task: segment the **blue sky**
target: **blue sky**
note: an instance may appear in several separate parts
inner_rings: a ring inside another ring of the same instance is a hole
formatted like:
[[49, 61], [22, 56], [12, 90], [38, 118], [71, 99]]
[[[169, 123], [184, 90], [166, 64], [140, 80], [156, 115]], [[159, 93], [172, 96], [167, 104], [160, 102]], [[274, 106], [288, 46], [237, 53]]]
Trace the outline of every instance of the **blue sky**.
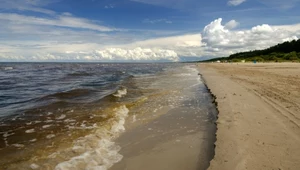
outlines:
[[190, 58], [213, 57], [225, 56], [240, 51], [264, 48], [287, 40], [298, 39], [300, 35], [300, 9], [300, 0], [211, 0], [207, 1], [195, 0], [84, 0], [0, 0], [0, 49], [0, 61], [72, 61], [128, 61], [139, 60], [156, 61], [163, 60], [178, 61], [185, 57]]

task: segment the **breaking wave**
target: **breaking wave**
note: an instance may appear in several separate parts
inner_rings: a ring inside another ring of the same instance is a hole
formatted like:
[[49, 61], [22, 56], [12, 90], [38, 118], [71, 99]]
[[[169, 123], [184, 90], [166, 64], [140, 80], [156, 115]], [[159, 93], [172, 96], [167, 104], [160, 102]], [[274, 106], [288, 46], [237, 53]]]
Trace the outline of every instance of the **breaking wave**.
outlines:
[[[56, 165], [55, 170], [79, 170], [84, 169], [88, 170], [95, 169], [102, 170], [106, 170], [116, 163], [120, 161], [123, 157], [119, 152], [121, 147], [116, 144], [113, 141], [113, 139], [120, 135], [119, 134], [125, 130], [124, 126], [126, 117], [128, 116], [129, 110], [124, 105], [114, 110], [114, 117], [110, 121], [110, 127], [103, 127], [99, 128], [92, 134], [82, 137], [75, 141], [73, 147], [69, 149], [69, 152], [76, 153], [76, 156], [71, 157], [67, 160]], [[50, 156], [54, 157], [58, 156], [62, 153], [55, 153]]]
[[127, 89], [123, 86], [121, 86], [119, 90], [116, 91], [113, 95], [113, 96], [121, 98], [122, 97], [126, 95], [127, 93]]

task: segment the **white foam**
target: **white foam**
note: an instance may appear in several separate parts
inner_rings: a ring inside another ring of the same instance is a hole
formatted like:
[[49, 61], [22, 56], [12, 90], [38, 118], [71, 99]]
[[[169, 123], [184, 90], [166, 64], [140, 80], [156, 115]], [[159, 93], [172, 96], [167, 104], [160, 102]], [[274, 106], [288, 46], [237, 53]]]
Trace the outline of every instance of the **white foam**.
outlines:
[[54, 121], [52, 120], [48, 120], [44, 121], [46, 123], [50, 123]]
[[27, 123], [26, 124], [26, 125], [30, 125], [34, 122], [29, 122]]
[[4, 138], [6, 138], [10, 136], [16, 134], [14, 133], [10, 133], [9, 135], [9, 132], [5, 132], [3, 135]]
[[63, 121], [68, 123], [71, 122], [75, 122], [77, 120], [71, 119], [66, 119]]
[[54, 134], [50, 134], [45, 137], [48, 139], [50, 139], [55, 137], [55, 135]]
[[45, 125], [41, 127], [45, 129], [51, 127], [53, 125]]
[[35, 139], [30, 140], [30, 142], [36, 142], [37, 141], [36, 137]]
[[127, 93], [127, 89], [126, 88], [122, 88], [118, 90], [117, 91], [115, 94], [112, 94], [116, 97], [119, 97], [120, 98], [126, 95]]
[[34, 133], [35, 131], [35, 129], [30, 129], [25, 131], [27, 133]]
[[133, 123], [136, 122], [136, 115], [133, 115], [132, 123], [133, 121]]
[[74, 126], [74, 123], [72, 123], [69, 125], [64, 126], [69, 129], [78, 129], [82, 130], [91, 129], [96, 129], [98, 127], [96, 123], [91, 126], [87, 126], [87, 125], [83, 123], [78, 127], [79, 126]]
[[97, 128], [97, 124], [96, 123], [91, 126], [88, 126], [84, 123], [83, 123], [80, 125], [81, 129], [92, 129]]
[[4, 70], [13, 70], [13, 67], [4, 67]]
[[55, 152], [53, 153], [52, 154], [48, 156], [48, 158], [53, 159], [57, 157], [57, 155], [61, 154], [59, 152]]
[[12, 146], [19, 148], [23, 148], [25, 146], [22, 144], [12, 144]]
[[30, 165], [31, 170], [32, 169], [36, 169], [40, 168], [40, 166], [36, 164], [34, 164], [34, 163]]
[[114, 164], [120, 161], [124, 157], [118, 153], [120, 151], [121, 147], [115, 144], [112, 140], [118, 136], [122, 132], [125, 130], [124, 126], [125, 120], [128, 115], [129, 110], [125, 106], [121, 106], [120, 108], [114, 110], [114, 118], [110, 120], [112, 124], [111, 128], [99, 127], [94, 133], [78, 139], [74, 144], [70, 151], [77, 154], [77, 156], [71, 158], [67, 161], [59, 163], [55, 168], [55, 170], [79, 170], [83, 169], [90, 170], [106, 170], [110, 168]]
[[180, 73], [182, 74], [178, 74], [175, 76], [184, 77], [191, 76], [193, 74], [189, 73]]
[[66, 116], [67, 115], [63, 114], [59, 117], [55, 119], [60, 120], [61, 120], [65, 118]]

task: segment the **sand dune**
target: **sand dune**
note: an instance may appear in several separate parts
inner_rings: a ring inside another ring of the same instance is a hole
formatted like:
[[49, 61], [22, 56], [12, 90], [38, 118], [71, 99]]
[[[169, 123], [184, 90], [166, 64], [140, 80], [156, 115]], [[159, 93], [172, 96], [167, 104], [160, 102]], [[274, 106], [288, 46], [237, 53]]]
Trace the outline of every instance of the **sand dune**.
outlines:
[[289, 169], [300, 170], [300, 69], [300, 64], [292, 63], [282, 63], [252, 64], [248, 63], [242, 64], [214, 64], [199, 64], [199, 69], [212, 93], [216, 96], [218, 104], [219, 113], [216, 148], [216, 154], [209, 169], [214, 170], [241, 170], [245, 169], [256, 170], [276, 169], [277, 170]]

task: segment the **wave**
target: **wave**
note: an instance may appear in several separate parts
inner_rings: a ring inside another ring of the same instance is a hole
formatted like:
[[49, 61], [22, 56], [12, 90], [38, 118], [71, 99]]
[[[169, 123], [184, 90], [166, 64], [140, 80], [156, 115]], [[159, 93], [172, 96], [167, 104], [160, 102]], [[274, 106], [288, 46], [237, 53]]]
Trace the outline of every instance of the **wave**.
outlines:
[[[68, 152], [77, 153], [76, 156], [71, 157], [66, 161], [60, 163], [56, 165], [55, 170], [66, 170], [95, 169], [107, 170], [114, 164], [120, 161], [123, 157], [119, 152], [121, 147], [116, 144], [113, 140], [114, 138], [118, 137], [121, 132], [126, 131], [124, 126], [126, 117], [128, 116], [129, 111], [125, 105], [121, 106], [121, 107], [114, 109], [113, 115], [114, 117], [107, 123], [111, 125], [102, 127], [101, 127], [95, 131], [95, 133], [88, 135], [78, 139], [74, 144], [72, 148], [70, 148]], [[61, 153], [55, 153], [49, 156], [52, 157], [61, 156]]]
[[13, 70], [15, 68], [11, 67], [7, 66], [9, 67], [3, 67], [0, 69], [7, 70]]
[[117, 90], [113, 95], [113, 96], [118, 97], [120, 98], [125, 96], [127, 94], [127, 90], [124, 86], [120, 86], [120, 89]]
[[83, 76], [92, 76], [93, 74], [92, 73], [82, 72], [75, 72], [73, 73], [68, 74], [66, 75], [72, 77]]
[[63, 92], [60, 92], [48, 95], [41, 98], [42, 100], [45, 99], [57, 98], [58, 99], [70, 99], [79, 97], [87, 95], [94, 92], [94, 90], [88, 89], [75, 89], [67, 91]]

